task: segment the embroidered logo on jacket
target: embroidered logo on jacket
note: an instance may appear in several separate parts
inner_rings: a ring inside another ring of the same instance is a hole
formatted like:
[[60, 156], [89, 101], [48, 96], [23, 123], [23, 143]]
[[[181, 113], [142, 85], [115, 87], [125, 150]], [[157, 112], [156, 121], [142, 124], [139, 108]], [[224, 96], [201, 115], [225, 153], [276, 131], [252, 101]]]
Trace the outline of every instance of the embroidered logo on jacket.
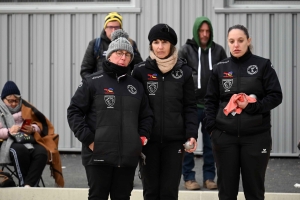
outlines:
[[233, 83], [233, 79], [222, 79], [222, 84], [225, 90], [225, 92], [229, 92], [231, 87], [232, 87]]
[[171, 73], [173, 77], [173, 78], [178, 79], [180, 79], [183, 75], [183, 71], [180, 69], [172, 71], [172, 73]]
[[104, 94], [114, 94], [113, 88], [104, 88]]
[[137, 90], [134, 86], [130, 85], [127, 86], [128, 91], [132, 94], [137, 94]]
[[82, 87], [83, 83], [82, 81], [81, 81], [78, 87]]
[[222, 61], [218, 63], [217, 64], [217, 65], [221, 64], [225, 64], [229, 62], [229, 60], [223, 62]]
[[147, 74], [148, 78], [148, 80], [157, 80], [157, 74]]
[[104, 94], [108, 94], [109, 95], [104, 95], [104, 100], [107, 106], [109, 106], [106, 108], [115, 108], [113, 107], [115, 103], [115, 95], [113, 95], [114, 93], [113, 88], [104, 88]]
[[108, 107], [106, 108], [114, 108], [113, 105], [114, 107], [115, 101], [115, 96], [113, 95], [104, 95], [104, 100], [106, 104]]
[[267, 150], [265, 149], [263, 149], [261, 153], [267, 153]]
[[251, 75], [253, 75], [257, 73], [258, 71], [258, 67], [255, 65], [250, 65], [247, 69], [247, 73]]
[[227, 78], [232, 78], [233, 76], [233, 72], [231, 71], [229, 72], [223, 72], [224, 76], [222, 77]]
[[95, 76], [91, 78], [93, 79], [97, 79], [103, 77], [103, 75], [98, 75], [100, 76]]
[[147, 88], [149, 92], [149, 95], [155, 95], [156, 90], [157, 92], [158, 86], [158, 82], [149, 81], [148, 83], [147, 81]]

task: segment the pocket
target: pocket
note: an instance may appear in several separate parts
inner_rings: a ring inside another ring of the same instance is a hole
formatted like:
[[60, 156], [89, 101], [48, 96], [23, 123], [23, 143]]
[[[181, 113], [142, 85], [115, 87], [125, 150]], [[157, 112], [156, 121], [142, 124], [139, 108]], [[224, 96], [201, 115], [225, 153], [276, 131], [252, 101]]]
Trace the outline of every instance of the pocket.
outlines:
[[212, 141], [213, 141], [219, 138], [220, 136], [221, 138], [222, 132], [222, 131], [218, 129], [214, 129], [212, 132], [211, 136], [210, 137]]

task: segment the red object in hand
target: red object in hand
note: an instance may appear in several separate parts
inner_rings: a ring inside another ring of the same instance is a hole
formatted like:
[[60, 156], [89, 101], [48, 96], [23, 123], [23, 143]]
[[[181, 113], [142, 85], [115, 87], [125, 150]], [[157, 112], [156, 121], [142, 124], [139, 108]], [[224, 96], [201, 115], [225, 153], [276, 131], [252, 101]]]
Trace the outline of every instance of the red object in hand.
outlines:
[[147, 143], [147, 138], [145, 136], [141, 136], [140, 138], [142, 143], [142, 146], [145, 146]]
[[23, 124], [22, 122], [21, 130], [24, 129], [25, 129], [25, 125], [30, 126], [31, 124], [31, 119], [24, 119]]

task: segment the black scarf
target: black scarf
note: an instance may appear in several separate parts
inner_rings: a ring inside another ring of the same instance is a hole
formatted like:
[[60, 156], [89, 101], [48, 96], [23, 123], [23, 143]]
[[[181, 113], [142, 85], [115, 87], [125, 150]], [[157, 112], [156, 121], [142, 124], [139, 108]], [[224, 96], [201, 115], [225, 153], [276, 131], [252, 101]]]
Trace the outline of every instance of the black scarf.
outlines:
[[107, 61], [106, 60], [103, 64], [103, 68], [106, 73], [111, 74], [116, 74], [117, 77], [123, 76], [123, 75], [127, 74], [128, 70], [128, 67], [122, 67], [111, 62]]

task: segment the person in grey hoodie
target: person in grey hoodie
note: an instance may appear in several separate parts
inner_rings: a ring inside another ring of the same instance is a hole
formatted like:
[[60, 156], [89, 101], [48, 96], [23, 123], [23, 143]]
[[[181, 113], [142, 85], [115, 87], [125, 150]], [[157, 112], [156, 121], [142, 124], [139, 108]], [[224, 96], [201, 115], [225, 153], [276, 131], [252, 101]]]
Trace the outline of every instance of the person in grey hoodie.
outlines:
[[[205, 125], [203, 121], [205, 116], [204, 107], [204, 97], [206, 93], [206, 89], [213, 65], [228, 57], [223, 47], [213, 41], [213, 30], [211, 22], [207, 17], [202, 16], [197, 18], [196, 17], [193, 27], [193, 38], [186, 41], [179, 51], [179, 57], [186, 58], [188, 66], [192, 67], [197, 101], [198, 115], [198, 123], [202, 124], [201, 128], [203, 139], [203, 158], [204, 162], [203, 169], [203, 180], [204, 186], [208, 189], [216, 189], [218, 185], [214, 182], [215, 174], [215, 164], [209, 135], [205, 129]], [[185, 183], [185, 189], [194, 190], [200, 189], [200, 186], [195, 179], [195, 172], [193, 169], [195, 165], [194, 158], [194, 153], [186, 153], [184, 158], [182, 172]]]

